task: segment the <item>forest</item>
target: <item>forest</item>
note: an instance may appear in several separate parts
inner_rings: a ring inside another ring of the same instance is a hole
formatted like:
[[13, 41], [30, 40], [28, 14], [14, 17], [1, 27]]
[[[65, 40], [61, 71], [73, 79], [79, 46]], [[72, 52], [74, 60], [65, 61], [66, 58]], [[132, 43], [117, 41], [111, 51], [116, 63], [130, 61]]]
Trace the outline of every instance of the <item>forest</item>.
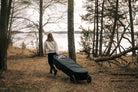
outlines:
[[[82, 13], [85, 9], [85, 13], [80, 15], [81, 19], [85, 24], [85, 26], [80, 23], [81, 40], [80, 44], [83, 48], [78, 52], [76, 52], [75, 43], [75, 32], [79, 31], [74, 30], [75, 26], [74, 20], [75, 16], [75, 7], [74, 0], [1, 0], [0, 15], [0, 92], [17, 92], [21, 91], [25, 92], [31, 90], [30, 92], [94, 92], [118, 92], [122, 91], [129, 92], [134, 92], [138, 91], [138, 27], [138, 0], [82, 0]], [[79, 81], [75, 83], [71, 83], [66, 75], [59, 70], [57, 76], [53, 76], [47, 73], [49, 69], [48, 62], [47, 63], [48, 56], [44, 52], [44, 44], [43, 38], [48, 32], [48, 26], [51, 24], [55, 24], [50, 26], [51, 28], [58, 24], [62, 24], [64, 23], [67, 28], [66, 32], [67, 34], [68, 48], [67, 52], [60, 51], [59, 53], [67, 56], [88, 70], [89, 73], [92, 78], [92, 83], [86, 83], [83, 81]], [[21, 33], [35, 33], [37, 41], [37, 49], [26, 49], [26, 45], [23, 41], [21, 48], [13, 46], [13, 38], [14, 34], [18, 34]], [[29, 13], [33, 11], [34, 17]], [[80, 86], [85, 86], [84, 88]]]

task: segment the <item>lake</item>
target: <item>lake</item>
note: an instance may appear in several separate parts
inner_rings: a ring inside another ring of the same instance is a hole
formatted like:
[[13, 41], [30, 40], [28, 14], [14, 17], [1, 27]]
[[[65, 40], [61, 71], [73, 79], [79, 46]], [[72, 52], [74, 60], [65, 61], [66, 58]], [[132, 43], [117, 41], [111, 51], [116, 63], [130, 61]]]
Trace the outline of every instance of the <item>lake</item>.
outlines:
[[[38, 42], [37, 38], [38, 40], [38, 35], [34, 33], [16, 33], [18, 34], [14, 34], [12, 38], [13, 40], [13, 46], [15, 46], [21, 48], [22, 48], [22, 45], [23, 41], [25, 45], [26, 43], [26, 48], [30, 49], [34, 49], [38, 48]], [[68, 51], [68, 38], [67, 33], [53, 33], [53, 36], [58, 45], [58, 50], [61, 51]], [[80, 44], [79, 45], [80, 41], [80, 37], [81, 35], [80, 33], [76, 33], [75, 36], [75, 47], [77, 52], [81, 50], [82, 48]], [[47, 36], [45, 35], [43, 35], [43, 43], [47, 38]]]
[[[34, 49], [38, 48], [38, 39], [37, 41], [38, 37], [38, 34], [34, 33], [18, 33], [14, 34], [12, 38], [13, 40], [13, 44], [14, 46], [22, 48], [22, 45], [23, 41], [25, 45], [26, 43], [26, 48], [30, 49]], [[68, 42], [67, 33], [53, 33], [54, 38], [56, 41], [58, 45], [58, 50], [61, 51], [68, 51]], [[75, 33], [75, 46], [76, 52], [80, 52], [78, 51], [82, 50], [82, 46], [80, 44], [81, 38], [80, 40], [81, 33]], [[121, 45], [124, 46], [122, 47], [126, 49], [130, 47], [131, 45], [128, 40], [124, 39], [121, 41]], [[129, 40], [131, 40], [131, 36], [128, 34], [127, 34], [124, 36], [129, 38]], [[43, 43], [47, 38], [47, 36], [45, 35], [43, 35]], [[135, 37], [136, 41], [137, 39], [136, 44], [138, 43], [138, 42], [136, 34]], [[104, 45], [103, 44], [103, 49], [105, 49]], [[116, 40], [116, 37], [115, 38]]]

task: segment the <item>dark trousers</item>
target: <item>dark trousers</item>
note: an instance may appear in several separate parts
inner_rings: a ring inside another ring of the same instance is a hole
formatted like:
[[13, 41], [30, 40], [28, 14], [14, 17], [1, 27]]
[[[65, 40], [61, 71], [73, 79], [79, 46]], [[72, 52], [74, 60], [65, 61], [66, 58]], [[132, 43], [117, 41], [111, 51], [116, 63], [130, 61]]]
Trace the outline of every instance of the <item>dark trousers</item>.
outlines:
[[49, 53], [48, 56], [48, 62], [50, 66], [50, 72], [51, 74], [53, 69], [55, 73], [56, 70], [53, 64], [53, 56], [57, 54], [55, 53]]

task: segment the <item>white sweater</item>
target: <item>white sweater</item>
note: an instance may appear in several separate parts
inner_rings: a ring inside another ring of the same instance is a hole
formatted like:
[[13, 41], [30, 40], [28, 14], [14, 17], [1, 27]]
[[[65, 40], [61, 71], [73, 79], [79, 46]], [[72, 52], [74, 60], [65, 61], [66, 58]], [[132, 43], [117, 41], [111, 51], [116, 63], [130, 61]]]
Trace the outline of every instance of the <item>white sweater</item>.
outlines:
[[58, 47], [56, 42], [54, 41], [48, 42], [50, 41], [45, 41], [44, 44], [44, 52], [45, 54], [52, 53], [58, 53]]

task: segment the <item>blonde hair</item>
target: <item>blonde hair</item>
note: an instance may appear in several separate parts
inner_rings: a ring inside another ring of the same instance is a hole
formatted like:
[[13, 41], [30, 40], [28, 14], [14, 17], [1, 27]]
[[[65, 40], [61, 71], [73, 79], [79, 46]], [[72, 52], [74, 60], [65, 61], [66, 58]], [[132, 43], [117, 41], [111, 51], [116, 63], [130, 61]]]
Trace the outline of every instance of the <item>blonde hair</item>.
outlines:
[[46, 42], [47, 41], [50, 41], [48, 42], [54, 41], [54, 39], [52, 33], [48, 33], [47, 38]]

